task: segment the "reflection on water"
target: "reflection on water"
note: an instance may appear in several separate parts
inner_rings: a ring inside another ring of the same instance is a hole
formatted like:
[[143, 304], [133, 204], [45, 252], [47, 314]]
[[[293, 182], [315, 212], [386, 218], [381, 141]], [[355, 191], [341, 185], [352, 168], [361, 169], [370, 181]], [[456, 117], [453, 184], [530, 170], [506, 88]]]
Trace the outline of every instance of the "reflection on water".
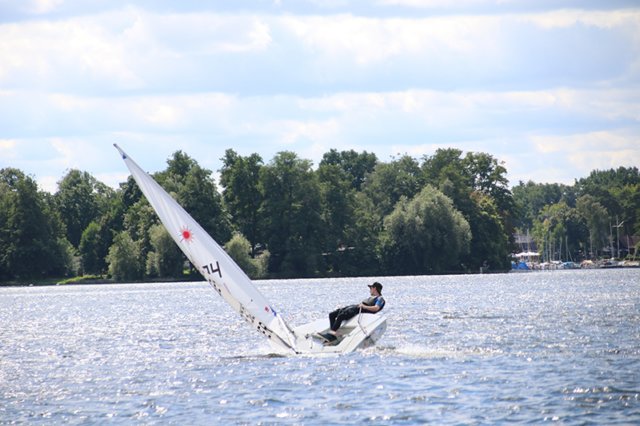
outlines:
[[[389, 325], [378, 346], [343, 356], [273, 356], [265, 340], [244, 323], [205, 283], [0, 288], [0, 423], [128, 423], [132, 422], [194, 424], [277, 423], [310, 424], [379, 422], [384, 423], [483, 424], [558, 421], [568, 424], [640, 424], [640, 270], [546, 272], [502, 275], [382, 278]], [[347, 279], [263, 281], [256, 284], [293, 325], [310, 322], [341, 304], [356, 302], [367, 296], [370, 278]]]

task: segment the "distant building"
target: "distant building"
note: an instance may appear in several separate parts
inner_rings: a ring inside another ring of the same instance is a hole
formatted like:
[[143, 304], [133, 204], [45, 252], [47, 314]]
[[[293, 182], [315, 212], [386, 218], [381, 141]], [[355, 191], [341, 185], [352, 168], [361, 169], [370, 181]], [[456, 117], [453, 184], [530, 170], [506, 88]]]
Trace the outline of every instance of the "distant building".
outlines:
[[520, 252], [537, 252], [537, 245], [533, 238], [529, 234], [515, 233], [514, 236], [514, 241], [518, 248]]

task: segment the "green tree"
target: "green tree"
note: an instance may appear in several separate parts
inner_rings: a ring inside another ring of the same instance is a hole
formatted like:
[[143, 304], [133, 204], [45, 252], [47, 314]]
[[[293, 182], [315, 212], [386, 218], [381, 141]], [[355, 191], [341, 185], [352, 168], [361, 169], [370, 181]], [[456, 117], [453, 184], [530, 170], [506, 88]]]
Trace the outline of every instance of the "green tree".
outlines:
[[599, 250], [606, 246], [607, 231], [609, 226], [609, 215], [605, 207], [600, 204], [593, 196], [588, 195], [584, 195], [577, 199], [576, 206], [579, 215], [585, 221], [589, 234], [589, 258], [597, 258]]
[[223, 187], [223, 197], [225, 205], [238, 229], [249, 240], [251, 247], [251, 256], [254, 257], [256, 248], [261, 241], [260, 231], [261, 227], [259, 211], [263, 198], [259, 186], [259, 177], [263, 162], [259, 154], [253, 154], [248, 157], [239, 156], [234, 150], [230, 149], [225, 152], [225, 157], [222, 158], [223, 166], [220, 171], [220, 182]]
[[623, 235], [629, 235], [634, 233], [634, 229], [640, 228], [638, 212], [640, 205], [638, 191], [640, 187], [640, 170], [636, 167], [620, 167], [615, 169], [592, 171], [588, 177], [579, 179], [575, 184], [577, 195], [590, 195], [608, 211], [612, 220], [623, 221]]
[[136, 203], [129, 207], [124, 215], [123, 226], [125, 231], [136, 244], [138, 247], [140, 259], [146, 259], [149, 252], [153, 251], [150, 232], [151, 228], [160, 222], [154, 210], [145, 198], [141, 198]]
[[168, 193], [173, 195], [186, 211], [219, 243], [225, 243], [231, 236], [231, 228], [230, 219], [222, 203], [222, 196], [218, 193], [216, 185], [211, 176], [211, 171], [203, 168], [193, 159], [181, 151], [177, 151], [167, 162], [168, 166], [164, 172], [156, 174], [155, 177]]
[[326, 163], [320, 165], [317, 171], [320, 186], [321, 214], [324, 232], [322, 234], [322, 251], [329, 269], [329, 273], [333, 275], [344, 275], [353, 260], [351, 253], [354, 248], [355, 204], [355, 191], [352, 186], [352, 178], [340, 166]]
[[521, 181], [512, 189], [517, 218], [515, 225], [521, 232], [531, 229], [539, 214], [545, 206], [561, 202], [563, 202], [570, 207], [575, 207], [575, 192], [573, 188], [569, 186], [555, 183], [547, 184], [540, 184], [529, 181], [526, 184]]
[[185, 259], [180, 249], [161, 223], [151, 226], [149, 231], [150, 241], [153, 250], [147, 253], [146, 274], [151, 277], [170, 278], [180, 278], [183, 273], [183, 267]]
[[66, 174], [58, 184], [58, 191], [54, 196], [63, 221], [65, 224], [67, 232], [67, 238], [74, 247], [78, 247], [81, 239], [82, 233], [89, 224], [97, 219], [100, 214], [96, 191], [95, 190], [98, 185], [97, 180], [88, 173], [73, 169]]
[[508, 255], [509, 251], [509, 237], [505, 231], [502, 219], [492, 197], [476, 191], [470, 195], [475, 207], [469, 213], [468, 220], [472, 237], [469, 256], [464, 259], [464, 263], [469, 270], [476, 271], [481, 267], [485, 270], [491, 270], [495, 271], [508, 270], [510, 263]]
[[381, 219], [393, 211], [395, 205], [402, 197], [413, 198], [420, 190], [423, 186], [424, 181], [420, 167], [416, 160], [406, 154], [400, 158], [389, 163], [378, 163], [371, 174], [367, 175], [367, 179], [363, 187], [363, 192], [371, 199], [378, 214]]
[[384, 262], [386, 266], [385, 272], [397, 274], [422, 274], [447, 272], [461, 269], [461, 264], [468, 253], [471, 239], [471, 233], [469, 225], [460, 212], [456, 210], [451, 200], [435, 188], [428, 185], [413, 199], [402, 198], [394, 210], [384, 221], [386, 234], [383, 243]]
[[629, 184], [621, 187], [611, 189], [611, 193], [619, 201], [619, 205], [621, 210], [616, 219], [617, 219], [618, 223], [622, 222], [623, 226], [621, 230], [623, 233], [620, 235], [640, 235], [640, 184]]
[[465, 170], [465, 166], [462, 159], [462, 150], [450, 148], [448, 149], [439, 149], [431, 156], [424, 156], [421, 168], [425, 183], [432, 185], [452, 200], [457, 209], [467, 216], [474, 208], [474, 206], [470, 196], [473, 191], [473, 180]]
[[247, 275], [253, 279], [258, 279], [266, 276], [266, 271], [269, 254], [267, 251], [263, 252], [260, 256], [252, 257], [251, 244], [243, 235], [236, 233], [227, 243], [224, 247], [227, 252]]
[[368, 175], [373, 172], [378, 160], [375, 154], [366, 152], [358, 153], [353, 150], [339, 152], [332, 148], [329, 152], [325, 153], [320, 163], [320, 167], [329, 165], [333, 165], [337, 166], [350, 176], [351, 180], [351, 187], [357, 191], [360, 191]]
[[101, 273], [105, 262], [101, 253], [100, 246], [100, 226], [95, 222], [91, 222], [84, 230], [81, 237], [79, 247], [79, 253], [81, 257], [82, 271], [85, 274], [97, 274]]
[[27, 279], [66, 275], [72, 268], [68, 243], [64, 236], [63, 226], [57, 213], [52, 207], [52, 202], [45, 194], [38, 191], [36, 181], [15, 168], [0, 169], [0, 273], [7, 279]]
[[267, 246], [271, 254], [269, 264], [270, 272], [285, 277], [306, 277], [316, 275], [321, 268], [320, 250], [321, 232], [320, 202], [318, 195], [320, 191], [316, 175], [311, 171], [311, 161], [299, 159], [294, 152], [279, 152], [270, 163], [262, 168], [260, 175], [260, 185], [264, 200], [260, 213], [264, 217]]
[[453, 201], [455, 208], [460, 211], [471, 226], [472, 238], [470, 255], [464, 260], [465, 267], [473, 271], [489, 266], [493, 270], [505, 269], [508, 265], [508, 256], [511, 250], [513, 228], [512, 219], [516, 211], [506, 176], [506, 168], [488, 153], [468, 153], [463, 158], [461, 149], [438, 149], [433, 156], [425, 156], [421, 167], [425, 181], [436, 187]]
[[500, 215], [504, 217], [510, 216], [513, 212], [514, 206], [513, 197], [508, 185], [508, 180], [506, 176], [507, 171], [503, 163], [499, 161], [491, 155], [486, 153], [478, 153], [468, 152], [463, 161], [465, 172], [469, 177], [473, 190], [489, 196], [492, 200]]
[[98, 232], [96, 236], [95, 245], [96, 273], [107, 273], [107, 267], [106, 258], [113, 241], [114, 235], [120, 232], [124, 229], [124, 222], [126, 210], [124, 200], [125, 190], [130, 182], [136, 189], [137, 187], [134, 182], [128, 180], [127, 183], [123, 183], [118, 191], [109, 191], [105, 196], [100, 198], [101, 209], [102, 213], [96, 222], [98, 226]]
[[198, 166], [191, 169], [187, 175], [183, 186], [178, 194], [178, 201], [192, 216], [214, 239], [222, 244], [230, 239], [232, 234], [230, 218], [226, 210], [223, 205], [222, 198], [216, 187], [215, 183], [211, 177], [211, 171], [202, 168]]
[[107, 261], [110, 275], [117, 281], [133, 281], [141, 279], [143, 275], [143, 271], [141, 259], [141, 255], [139, 247], [127, 232], [121, 232], [115, 236], [115, 238], [107, 256]]
[[374, 205], [372, 200], [363, 193], [356, 193], [356, 200], [354, 214], [354, 226], [352, 232], [349, 233], [350, 238], [353, 242], [351, 246], [347, 246], [345, 251], [339, 255], [346, 258], [342, 263], [341, 268], [343, 275], [352, 276], [378, 275], [388, 273], [383, 268], [381, 261], [380, 242], [384, 230], [383, 221]]
[[534, 224], [534, 235], [536, 238], [538, 247], [545, 255], [545, 260], [579, 260], [587, 250], [589, 240], [587, 228], [583, 219], [576, 208], [572, 208], [563, 201], [557, 203], [544, 206], [540, 212], [538, 218]]

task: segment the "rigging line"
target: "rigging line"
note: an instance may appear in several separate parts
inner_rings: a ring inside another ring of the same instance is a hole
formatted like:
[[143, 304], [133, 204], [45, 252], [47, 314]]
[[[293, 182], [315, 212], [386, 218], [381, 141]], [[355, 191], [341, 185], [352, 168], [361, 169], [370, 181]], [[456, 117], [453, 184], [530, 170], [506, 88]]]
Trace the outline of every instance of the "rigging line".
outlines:
[[362, 307], [360, 307], [359, 311], [358, 320], [359, 321], [357, 321], [360, 328], [367, 337], [368, 337], [368, 333], [364, 326], [363, 326], [361, 322], [362, 312]]

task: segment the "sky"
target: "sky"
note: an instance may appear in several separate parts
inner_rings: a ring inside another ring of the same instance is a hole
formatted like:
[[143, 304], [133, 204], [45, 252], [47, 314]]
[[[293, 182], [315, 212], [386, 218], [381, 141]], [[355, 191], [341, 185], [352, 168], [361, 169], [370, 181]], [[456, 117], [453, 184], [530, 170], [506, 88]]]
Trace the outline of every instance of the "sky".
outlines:
[[86, 171], [113, 188], [126, 180], [128, 172], [112, 143], [117, 143], [148, 172], [164, 170], [171, 155], [180, 149], [217, 176], [225, 151], [230, 148], [242, 155], [259, 154], [267, 164], [280, 151], [292, 151], [316, 165], [330, 149], [374, 152], [385, 163], [406, 153], [419, 160], [441, 148], [456, 148], [466, 152], [487, 152], [505, 165], [510, 185], [526, 182], [571, 184], [595, 170], [640, 166], [640, 4], [635, 0], [348, 0], [246, 1], [0, 0], [0, 169], [13, 166], [32, 176], [43, 191], [56, 192], [58, 183], [71, 168]]

